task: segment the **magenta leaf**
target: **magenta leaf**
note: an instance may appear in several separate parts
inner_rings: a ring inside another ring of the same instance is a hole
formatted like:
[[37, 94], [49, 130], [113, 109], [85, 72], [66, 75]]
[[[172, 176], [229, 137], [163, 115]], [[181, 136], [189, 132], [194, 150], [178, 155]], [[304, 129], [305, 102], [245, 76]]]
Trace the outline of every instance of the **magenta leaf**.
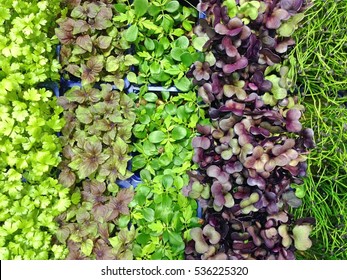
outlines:
[[59, 183], [63, 185], [63, 186], [68, 188], [69, 187], [73, 186], [76, 180], [76, 176], [75, 173], [70, 170], [70, 168], [65, 168], [60, 172], [59, 177]]
[[281, 8], [291, 12], [295, 12], [299, 11], [303, 4], [303, 0], [281, 0], [280, 3]]
[[303, 138], [304, 144], [305, 147], [309, 149], [313, 148], [315, 147], [314, 136], [314, 131], [311, 129], [307, 128], [303, 130], [302, 130], [301, 134]]
[[98, 30], [102, 30], [106, 29], [111, 26], [112, 26], [112, 22], [111, 21], [113, 13], [112, 14], [112, 9], [108, 7], [101, 7], [101, 8], [99, 12], [95, 18], [94, 21], [93, 27]]
[[250, 28], [247, 26], [243, 26], [240, 36], [241, 41], [242, 40], [245, 40], [249, 38], [252, 33]]
[[300, 131], [302, 128], [302, 124], [298, 121], [286, 121], [286, 127], [289, 132], [300, 132]]
[[55, 31], [55, 33], [60, 42], [61, 43], [65, 45], [73, 43], [75, 39], [71, 31], [64, 31], [66, 30], [56, 28]]
[[222, 43], [225, 49], [228, 56], [231, 57], [235, 57], [239, 58], [240, 56], [238, 51], [236, 47], [234, 45], [233, 47], [232, 41], [230, 37], [225, 36], [222, 41]]
[[269, 48], [273, 49], [271, 48], [275, 47], [276, 43], [276, 39], [270, 36], [269, 35], [268, 29], [267, 31], [266, 29], [263, 33], [262, 35], [261, 33], [260, 39], [263, 44], [263, 47]]
[[244, 68], [247, 67], [248, 63], [248, 59], [245, 57], [241, 57], [238, 61], [232, 64], [225, 64], [223, 67], [223, 72], [226, 74], [230, 74], [236, 71]]
[[211, 87], [212, 85], [211, 91], [213, 94], [217, 94], [221, 92], [221, 90], [223, 87], [220, 80], [218, 75], [217, 73], [213, 73], [212, 76], [212, 82]]
[[207, 171], [207, 175], [211, 177], [217, 178], [221, 171], [221, 170], [218, 166], [214, 165], [210, 165], [212, 166], [208, 167]]
[[287, 38], [289, 39], [286, 39], [281, 42], [277, 43], [276, 47], [275, 48], [276, 52], [281, 53], [285, 53], [287, 50], [289, 45], [290, 46], [295, 44], [295, 41], [291, 38]]
[[300, 110], [296, 109], [292, 109], [288, 110], [288, 111], [286, 115], [286, 119], [291, 120], [296, 120], [300, 119], [301, 115], [301, 114]]
[[250, 80], [255, 86], [254, 90], [258, 89], [264, 92], [266, 92], [270, 91], [272, 87], [272, 83], [269, 81], [264, 79], [264, 75], [263, 72], [259, 71], [256, 71], [253, 75]]
[[220, 129], [222, 129], [224, 131], [229, 131], [229, 129], [233, 127], [238, 120], [238, 117], [234, 116], [230, 116], [229, 118], [224, 118], [219, 121], [219, 125]]
[[254, 135], [261, 135], [265, 137], [269, 137], [270, 136], [270, 132], [266, 129], [261, 127], [251, 127], [250, 129], [250, 133]]
[[260, 188], [258, 189], [264, 190], [266, 186], [266, 182], [263, 178], [258, 175], [255, 177], [248, 177], [247, 182], [250, 186], [256, 186]]
[[276, 156], [278, 156], [284, 153], [288, 150], [294, 147], [295, 145], [295, 140], [293, 139], [286, 139], [283, 145], [275, 145], [272, 149], [272, 154]]
[[195, 65], [195, 70], [194, 68], [193, 74], [195, 78], [197, 81], [206, 80], [206, 81], [209, 80], [211, 71], [210, 68], [210, 66], [208, 62], [205, 62], [203, 63], [199, 61], [197, 61], [193, 64]]
[[81, 77], [83, 81], [84, 79], [87, 83], [91, 83], [97, 80], [96, 79], [96, 78], [103, 68], [103, 56], [92, 56], [88, 61], [86, 65], [84, 64], [82, 64], [82, 75]]
[[227, 25], [230, 30], [239, 28], [243, 27], [243, 23], [241, 19], [237, 17], [234, 17], [230, 19]]
[[235, 115], [239, 116], [243, 116], [243, 113], [245, 108], [245, 104], [236, 102], [231, 99], [230, 99], [226, 101], [224, 106], [222, 106], [218, 109], [222, 112], [230, 112], [230, 111], [234, 113]]
[[243, 164], [242, 166], [241, 162], [237, 161], [235, 162], [230, 162], [225, 165], [225, 171], [229, 173], [229, 174], [238, 173], [236, 172], [241, 172], [243, 169]]
[[[221, 35], [235, 36], [242, 32], [243, 28], [243, 24], [241, 20], [239, 18], [235, 17], [231, 19], [230, 20], [227, 25], [226, 25], [219, 23], [216, 24], [215, 29], [216, 32]], [[246, 36], [250, 32], [246, 31], [245, 30], [245, 34], [242, 35]]]
[[286, 121], [286, 127], [288, 131], [293, 132], [300, 132], [302, 128], [302, 126], [299, 120], [301, 116], [301, 114], [300, 110], [296, 109], [291, 109], [287, 111], [285, 123]]
[[266, 27], [270, 29], [278, 29], [281, 25], [281, 21], [284, 20], [288, 19], [290, 16], [290, 15], [286, 10], [282, 9], [276, 9], [267, 20], [266, 23]]
[[215, 100], [215, 98], [213, 94], [212, 93], [212, 85], [208, 83], [203, 83], [205, 84], [201, 87], [199, 87], [198, 92], [199, 96], [201, 97], [206, 104], [210, 104], [211, 102]]
[[70, 18], [67, 18], [65, 19], [61, 22], [59, 24], [60, 28], [65, 31], [71, 32], [73, 29], [75, 24], [75, 20], [74, 20]]
[[197, 130], [199, 133], [207, 136], [211, 134], [212, 130], [212, 127], [209, 125], [205, 125], [197, 124]]
[[205, 150], [209, 148], [211, 144], [211, 140], [210, 142], [209, 138], [203, 136], [201, 137], [196, 137], [192, 140], [192, 144], [194, 148], [201, 148]]
[[279, 63], [281, 62], [281, 58], [277, 55], [273, 53], [270, 49], [266, 48], [265, 48], [261, 50], [260, 49], [260, 54], [264, 55], [267, 58], [274, 63]]
[[221, 183], [227, 183], [229, 180], [229, 174], [228, 174], [220, 169], [219, 167], [215, 165], [212, 165], [208, 167], [206, 171], [208, 176], [215, 178]]
[[258, 57], [260, 55], [258, 54], [261, 47], [261, 43], [260, 41], [255, 34], [251, 34], [249, 38], [249, 40], [246, 54], [244, 55], [248, 58], [252, 58], [253, 59]]

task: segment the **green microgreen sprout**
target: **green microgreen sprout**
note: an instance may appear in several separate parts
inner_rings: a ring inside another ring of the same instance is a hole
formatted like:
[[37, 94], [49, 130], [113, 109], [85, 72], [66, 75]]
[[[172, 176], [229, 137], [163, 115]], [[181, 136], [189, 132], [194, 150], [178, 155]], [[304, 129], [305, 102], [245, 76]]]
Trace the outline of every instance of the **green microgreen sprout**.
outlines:
[[135, 173], [139, 169], [142, 182], [136, 187], [134, 201], [130, 203], [132, 223], [137, 227], [137, 234], [133, 249], [135, 259], [184, 259], [185, 242], [190, 239], [189, 230], [199, 225], [199, 219], [196, 214], [197, 203], [194, 199], [185, 197], [182, 192], [183, 186], [187, 184], [189, 179], [186, 172], [197, 168], [192, 164], [193, 150], [191, 142], [196, 133], [196, 126], [199, 120], [204, 118], [204, 111], [200, 108], [199, 99], [194, 92], [183, 93], [157, 92], [148, 91], [147, 87], [143, 86], [140, 90], [136, 102], [136, 120], [133, 133], [137, 140], [133, 142], [134, 150], [134, 156], [132, 162], [132, 169]]
[[312, 127], [315, 134], [316, 147], [308, 156], [308, 176], [304, 181], [302, 188], [296, 188], [296, 193], [303, 197], [303, 206], [295, 212], [297, 217], [308, 216], [316, 217], [316, 224], [313, 231], [313, 245], [311, 249], [305, 252], [301, 252], [299, 257], [309, 259], [347, 259], [346, 249], [347, 227], [345, 220], [347, 213], [347, 171], [346, 167], [347, 151], [347, 132], [346, 128], [347, 118], [345, 103], [347, 99], [345, 93], [347, 86], [346, 70], [347, 52], [346, 17], [347, 3], [343, 1], [326, 0], [328, 1], [315, 1], [312, 7], [307, 13], [305, 21], [294, 35], [296, 45], [288, 59], [296, 59], [296, 66], [299, 70], [296, 74], [296, 84], [300, 86], [301, 103], [305, 105], [306, 109], [303, 118], [303, 125]]
[[131, 3], [126, 0], [124, 0], [116, 5], [117, 14], [113, 17], [113, 21], [119, 24], [125, 24], [130, 25], [124, 34], [124, 38], [133, 46], [134, 56], [139, 62], [136, 76], [134, 73], [129, 73], [127, 77], [129, 81], [138, 84], [155, 84], [167, 87], [174, 85], [181, 91], [189, 91], [192, 86], [191, 81], [185, 75], [192, 63], [198, 60], [201, 60], [202, 54], [196, 51], [192, 44], [193, 39], [196, 37], [193, 33], [193, 27], [197, 18], [198, 13], [196, 9], [180, 5], [179, 1], [159, 0], [150, 1], [144, 0], [136, 0]]

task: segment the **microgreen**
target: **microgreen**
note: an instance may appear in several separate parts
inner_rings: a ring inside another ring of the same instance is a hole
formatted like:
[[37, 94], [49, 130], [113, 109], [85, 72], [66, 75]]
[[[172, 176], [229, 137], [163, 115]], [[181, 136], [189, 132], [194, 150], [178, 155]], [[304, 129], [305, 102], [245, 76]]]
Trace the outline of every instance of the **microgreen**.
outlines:
[[59, 259], [64, 257], [64, 247], [52, 247], [53, 237], [58, 227], [53, 219], [64, 211], [70, 206], [69, 191], [55, 180], [56, 168], [60, 161], [61, 144], [55, 133], [61, 130], [64, 123], [60, 115], [62, 111], [50, 90], [30, 88], [25, 91], [11, 92], [11, 99], [3, 99], [1, 103], [0, 139], [0, 148], [1, 168], [0, 183], [1, 188], [0, 219], [1, 230], [0, 237], [0, 259]]
[[134, 200], [131, 204], [131, 221], [137, 228], [136, 241], [133, 248], [133, 252], [136, 259], [184, 259], [184, 253], [185, 241], [189, 239], [189, 230], [199, 224], [196, 214], [197, 204], [195, 200], [185, 197], [181, 192], [183, 186], [188, 183], [189, 178], [186, 172], [195, 168], [191, 161], [193, 154], [191, 141], [195, 134], [195, 128], [199, 120], [204, 118], [204, 111], [200, 108], [199, 100], [193, 92], [171, 94], [167, 92], [149, 92], [146, 87], [142, 87], [138, 96], [136, 112], [136, 123], [133, 129], [133, 133], [137, 140], [133, 144], [135, 153], [132, 163], [133, 171], [141, 169], [140, 174], [142, 182], [136, 187]]
[[11, 1], [1, 1], [0, 7], [2, 12], [0, 19], [1, 24], [0, 33], [0, 52], [1, 56], [0, 61], [0, 100], [6, 99], [6, 95], [14, 91], [19, 91], [23, 85], [26, 88], [33, 86], [48, 79], [55, 80], [59, 80], [58, 71], [60, 67], [55, 57], [55, 51], [54, 46], [57, 42], [57, 38], [53, 36], [54, 20], [55, 16], [59, 11], [59, 0], [53, 0], [50, 4], [51, 9], [47, 12], [48, 1], [37, 1], [34, 3], [28, 3], [24, 1], [17, 1], [15, 7]]
[[67, 259], [96, 259], [100, 260], [121, 259], [132, 259], [132, 244], [135, 234], [135, 229], [133, 225], [128, 228], [129, 218], [129, 211], [128, 204], [133, 198], [134, 193], [132, 189], [123, 189], [117, 192], [114, 188], [111, 192], [108, 190], [111, 184], [106, 185], [104, 182], [98, 182], [94, 180], [85, 180], [82, 184], [82, 190], [76, 187], [72, 196], [74, 205], [56, 219], [60, 223], [60, 227], [57, 232], [57, 238], [59, 242], [67, 247], [68, 251]]
[[138, 60], [126, 51], [130, 48], [130, 44], [124, 38], [124, 33], [127, 27], [123, 24], [116, 24], [112, 19], [116, 8], [107, 1], [85, 1], [62, 9], [61, 17], [57, 21], [60, 27], [55, 29], [56, 34], [61, 44], [60, 59], [62, 66], [62, 75], [67, 79], [80, 78], [83, 85], [90, 84], [100, 81], [114, 83], [121, 91], [124, 87], [124, 75], [130, 70], [130, 66], [138, 64]]
[[[311, 4], [311, 0], [201, 0], [197, 7], [205, 18], [197, 22], [197, 12], [189, 1], [147, 0], [122, 1], [102, 0], [55, 0], [51, 3], [41, 0], [31, 4], [4, 0], [0, 5], [0, 116], [0, 259], [192, 259], [292, 259], [296, 258], [346, 259], [346, 146], [345, 45], [345, 2], [340, 0], [315, 1], [307, 17], [303, 13]], [[60, 59], [62, 66], [61, 74], [66, 79], [81, 80], [83, 86], [73, 87], [57, 100], [49, 90], [36, 88], [37, 84], [48, 79], [57, 80], [60, 67], [54, 57], [54, 46], [59, 40], [61, 44]], [[120, 189], [116, 182], [130, 178], [133, 172], [139, 173], [142, 182], [136, 188]], [[148, 90], [147, 84], [173, 85], [185, 93], [153, 92]], [[144, 84], [138, 95], [123, 93], [125, 74], [131, 83]], [[203, 221], [196, 216], [198, 202], [203, 210]], [[59, 24], [53, 37], [55, 21]], [[56, 132], [62, 132], [60, 142]], [[58, 21], [53, 18], [60, 13]], [[197, 92], [191, 90], [195, 84]]]
[[119, 24], [128, 24], [129, 26], [124, 34], [124, 38], [133, 45], [134, 55], [139, 62], [137, 79], [132, 75], [130, 81], [139, 84], [156, 84], [170, 87], [173, 83], [180, 91], [187, 91], [191, 88], [191, 84], [185, 75], [191, 64], [201, 58], [201, 54], [194, 49], [191, 41], [196, 37], [192, 32], [193, 26], [197, 18], [197, 11], [193, 8], [180, 5], [178, 1], [158, 0], [153, 1], [141, 0], [135, 0], [130, 5], [124, 0], [116, 5], [117, 14], [112, 19]]
[[[192, 150], [190, 142], [193, 137], [196, 125], [204, 113], [198, 104], [197, 97], [191, 92], [185, 93], [181, 93], [176, 96], [167, 96], [164, 91], [162, 98], [155, 93], [149, 92], [145, 92], [139, 95], [138, 107], [136, 109], [137, 121], [133, 129], [133, 134], [138, 140], [135, 145], [135, 150], [140, 153], [134, 156], [133, 161], [133, 172], [141, 168], [145, 168], [150, 171], [152, 175], [158, 174], [156, 170], [169, 169], [176, 173], [175, 169], [180, 170], [181, 164], [192, 157]], [[181, 173], [182, 171], [176, 171]]]
[[206, 213], [206, 222], [202, 229], [198, 228], [192, 229], [190, 234], [192, 239], [187, 245], [185, 251], [188, 259], [221, 260], [231, 259], [235, 260], [242, 259], [253, 259], [271, 260], [276, 259], [283, 260], [294, 259], [294, 250], [304, 250], [310, 247], [310, 240], [308, 237], [312, 229], [312, 219], [303, 219], [293, 222], [292, 216], [285, 211], [281, 211], [276, 214], [267, 216], [266, 214], [259, 212], [252, 215], [247, 215], [241, 218], [237, 218], [232, 211], [221, 213], [217, 213], [210, 210]]
[[64, 247], [54, 244], [58, 224], [54, 221], [55, 217], [63, 212], [70, 206], [69, 191], [56, 180], [56, 168], [60, 161], [61, 145], [56, 133], [60, 131], [64, 123], [61, 117], [62, 110], [57, 104], [57, 100], [51, 91], [44, 88], [39, 88], [39, 84], [49, 79], [54, 80], [59, 80], [58, 70], [59, 66], [55, 56], [54, 46], [58, 41], [53, 35], [54, 19], [59, 10], [59, 1], [54, 0], [50, 2], [48, 7], [48, 1], [33, 1], [29, 3], [25, 1], [1, 1], [0, 32], [0, 108], [1, 113], [0, 126], [0, 201], [0, 259], [24, 259], [28, 260], [37, 259], [63, 259], [67, 253]]
[[[295, 233], [294, 241], [290, 239], [285, 225], [278, 229], [282, 224], [269, 218], [283, 212], [285, 216], [289, 208], [297, 208], [302, 204], [292, 189], [290, 184], [301, 185], [307, 169], [306, 157], [308, 150], [314, 147], [312, 130], [304, 128], [300, 122], [304, 109], [295, 96], [290, 96], [289, 91], [292, 87], [293, 69], [285, 59], [285, 53], [293, 42], [289, 33], [280, 37], [276, 35], [285, 23], [295, 30], [297, 25], [289, 21], [305, 8], [302, 0], [296, 1], [283, 1], [272, 3], [265, 1], [202, 1], [199, 9], [206, 14], [206, 19], [201, 19], [195, 31], [200, 38], [208, 38], [202, 49], [207, 54], [205, 62], [195, 62], [188, 74], [199, 87], [198, 93], [209, 106], [210, 125], [197, 126], [197, 131], [201, 134], [193, 140], [194, 155], [193, 159], [199, 166], [199, 173], [191, 175], [189, 183], [182, 191], [189, 197], [198, 199], [204, 211], [205, 220], [203, 229], [194, 229], [191, 233], [192, 242], [188, 243], [186, 253], [188, 258], [215, 259], [293, 259], [295, 250], [307, 250], [311, 245], [310, 240], [306, 240], [311, 231], [312, 219], [308, 219], [308, 224], [304, 231], [293, 226], [294, 221], [287, 217], [285, 222]], [[248, 221], [236, 228], [230, 225], [224, 220]], [[305, 240], [301, 245], [298, 241], [299, 235]], [[249, 224], [251, 233], [246, 233], [245, 229]], [[262, 230], [261, 220], [267, 220]], [[214, 228], [205, 230], [208, 225]], [[251, 223], [258, 223], [255, 227]]]
[[63, 114], [67, 124], [62, 128], [63, 158], [60, 167], [59, 181], [65, 186], [71, 188], [71, 198], [73, 205], [63, 214], [58, 219], [60, 226], [57, 236], [59, 242], [67, 247], [69, 252], [67, 259], [133, 259], [131, 244], [135, 235], [135, 230], [134, 226], [128, 228], [129, 220], [129, 211], [128, 204], [133, 200], [134, 192], [132, 188], [120, 190], [115, 181], [128, 179], [132, 174], [128, 169], [129, 155], [130, 149], [128, 145], [131, 137], [131, 130], [136, 117], [133, 111], [134, 101], [122, 91], [116, 90], [109, 84], [101, 84], [99, 88], [88, 85], [71, 87], [58, 101], [64, 110]]
[[345, 191], [346, 183], [346, 131], [345, 127], [346, 119], [346, 112], [345, 105], [346, 99], [342, 91], [346, 89], [345, 68], [346, 54], [344, 50], [346, 41], [345, 30], [346, 22], [344, 14], [346, 10], [346, 2], [328, 0], [326, 1], [314, 1], [312, 8], [308, 11], [305, 22], [293, 35], [297, 43], [288, 59], [295, 59], [298, 70], [296, 77], [296, 83], [301, 86], [297, 89], [306, 108], [303, 118], [303, 123], [313, 128], [317, 147], [308, 155], [308, 178], [304, 180], [304, 185], [295, 187], [296, 193], [302, 195], [303, 206], [294, 214], [298, 217], [306, 215], [316, 217], [316, 225], [313, 231], [313, 245], [311, 249], [298, 255], [298, 257], [308, 259], [346, 259], [346, 226], [344, 220], [347, 212]]
[[62, 97], [60, 97], [59, 102], [65, 110], [64, 115], [66, 120], [66, 124], [62, 130], [63, 134], [63, 142], [64, 148], [63, 153], [64, 159], [61, 165], [61, 172], [59, 176], [60, 181], [67, 187], [71, 187], [76, 183], [87, 178], [114, 183], [118, 179], [126, 179], [130, 177], [132, 173], [127, 170], [127, 165], [130, 158], [128, 145], [131, 135], [131, 128], [135, 118], [132, 99], [123, 92], [117, 90], [113, 90], [111, 85], [102, 84], [100, 89], [94, 88], [90, 86], [80, 87], [77, 86], [72, 88]]

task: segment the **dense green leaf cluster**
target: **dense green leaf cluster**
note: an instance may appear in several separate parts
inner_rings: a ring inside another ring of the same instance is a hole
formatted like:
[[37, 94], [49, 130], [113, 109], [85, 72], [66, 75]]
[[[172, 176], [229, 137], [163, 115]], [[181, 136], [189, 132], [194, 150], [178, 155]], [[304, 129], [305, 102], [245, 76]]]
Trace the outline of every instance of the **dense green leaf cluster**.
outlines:
[[38, 259], [57, 258], [61, 256], [59, 252], [53, 257], [51, 239], [57, 228], [54, 218], [64, 211], [70, 204], [68, 197], [68, 190], [58, 183], [54, 176], [54, 170], [60, 161], [59, 154], [61, 147], [59, 140], [55, 133], [61, 129], [64, 123], [59, 115], [62, 111], [56, 104], [56, 99], [52, 98], [52, 92], [42, 89], [31, 89], [21, 92], [11, 92], [11, 97], [5, 104], [1, 104], [0, 139], [0, 153], [1, 163], [0, 188], [1, 192], [0, 221], [1, 226], [0, 239], [0, 259]]
[[70, 203], [67, 189], [56, 181], [56, 167], [60, 161], [59, 154], [62, 148], [57, 134], [65, 124], [59, 115], [63, 111], [57, 106], [56, 99], [51, 92], [43, 88], [37, 88], [38, 83], [43, 82], [49, 79], [55, 80], [59, 78], [58, 72], [59, 66], [58, 62], [54, 59], [56, 38], [52, 37], [52, 24], [59, 9], [59, 1], [37, 1], [11, 1], [3, 0], [0, 5], [0, 115], [0, 259], [51, 259], [63, 257], [65, 253], [63, 247], [54, 244], [53, 236], [57, 229], [57, 224], [54, 219], [69, 207]]
[[135, 0], [130, 6], [126, 0], [121, 0], [115, 5], [117, 13], [113, 18], [115, 22], [130, 25], [124, 34], [124, 37], [128, 42], [133, 44], [134, 56], [139, 62], [138, 75], [132, 74], [128, 75], [129, 81], [139, 84], [155, 84], [167, 86], [174, 85], [181, 91], [188, 91], [192, 85], [188, 78], [185, 75], [191, 64], [197, 60], [201, 59], [201, 53], [198, 53], [193, 46], [192, 41], [196, 36], [193, 32], [193, 27], [197, 19], [197, 9], [181, 6], [178, 1], [160, 0], [151, 1], [143, 0]]
[[155, 92], [146, 92], [142, 95], [140, 94], [138, 103], [139, 105], [136, 109], [137, 120], [133, 129], [133, 133], [137, 140], [134, 144], [136, 150], [139, 154], [134, 156], [133, 161], [133, 170], [135, 171], [141, 168], [149, 170], [152, 175], [161, 174], [166, 169], [171, 169], [174, 174], [181, 174], [192, 166], [191, 160], [193, 153], [191, 145], [191, 141], [195, 133], [195, 127], [198, 122], [204, 115], [203, 109], [198, 105], [195, 93], [191, 91], [187, 93], [180, 93], [175, 96], [171, 96], [169, 92], [163, 92], [161, 98]]
[[134, 145], [133, 171], [142, 169], [140, 173], [142, 182], [136, 187], [134, 201], [130, 203], [131, 211], [131, 221], [137, 229], [136, 241], [133, 248], [134, 257], [138, 259], [184, 259], [185, 242], [189, 237], [189, 230], [198, 225], [199, 220], [196, 213], [197, 205], [195, 200], [183, 196], [182, 191], [183, 186], [188, 183], [188, 171], [196, 168], [192, 163], [193, 152], [191, 142], [196, 133], [196, 126], [199, 120], [204, 119], [204, 111], [199, 105], [199, 100], [194, 92], [171, 94], [167, 92], [156, 93], [150, 92], [143, 88], [138, 97], [136, 112], [136, 123], [133, 129], [133, 134], [137, 138]]
[[305, 22], [294, 35], [297, 44], [289, 58], [296, 60], [298, 89], [306, 109], [304, 116], [304, 123], [313, 127], [317, 147], [308, 156], [308, 177], [300, 188], [303, 199], [303, 206], [296, 216], [310, 215], [316, 218], [317, 223], [313, 235], [313, 248], [298, 257], [308, 259], [347, 259], [347, 226], [346, 222], [347, 208], [347, 169], [346, 165], [347, 155], [347, 118], [346, 105], [347, 97], [346, 93], [347, 81], [346, 75], [347, 45], [346, 27], [347, 23], [347, 2], [342, 0], [316, 0], [307, 14]]
[[55, 46], [57, 42], [57, 38], [53, 36], [54, 19], [59, 9], [59, 0], [47, 1], [38, 0], [30, 1], [22, 1], [2, 0], [0, 6], [1, 13], [0, 18], [0, 100], [4, 98], [13, 91], [18, 91], [23, 86], [33, 86], [48, 79], [55, 80], [59, 80], [58, 70], [60, 66], [55, 58]]

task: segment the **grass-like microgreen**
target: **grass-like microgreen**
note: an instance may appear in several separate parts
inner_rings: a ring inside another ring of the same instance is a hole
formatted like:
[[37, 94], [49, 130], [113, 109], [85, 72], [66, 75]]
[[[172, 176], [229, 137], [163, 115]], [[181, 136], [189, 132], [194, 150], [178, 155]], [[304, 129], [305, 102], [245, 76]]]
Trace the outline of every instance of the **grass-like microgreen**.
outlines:
[[345, 91], [347, 86], [346, 71], [346, 44], [347, 40], [345, 31], [346, 23], [346, 1], [315, 1], [312, 7], [307, 13], [304, 24], [293, 34], [297, 44], [289, 58], [296, 59], [298, 92], [301, 96], [301, 101], [306, 107], [303, 123], [312, 127], [315, 135], [316, 147], [308, 156], [308, 178], [304, 181], [304, 185], [295, 191], [303, 196], [303, 206], [296, 214], [297, 216], [308, 215], [315, 217], [317, 222], [313, 235], [314, 241], [312, 249], [299, 256], [300, 258], [315, 259], [346, 259], [346, 228], [345, 217], [347, 213], [345, 192], [347, 184], [346, 169], [345, 165], [347, 153], [346, 148], [346, 98]]

